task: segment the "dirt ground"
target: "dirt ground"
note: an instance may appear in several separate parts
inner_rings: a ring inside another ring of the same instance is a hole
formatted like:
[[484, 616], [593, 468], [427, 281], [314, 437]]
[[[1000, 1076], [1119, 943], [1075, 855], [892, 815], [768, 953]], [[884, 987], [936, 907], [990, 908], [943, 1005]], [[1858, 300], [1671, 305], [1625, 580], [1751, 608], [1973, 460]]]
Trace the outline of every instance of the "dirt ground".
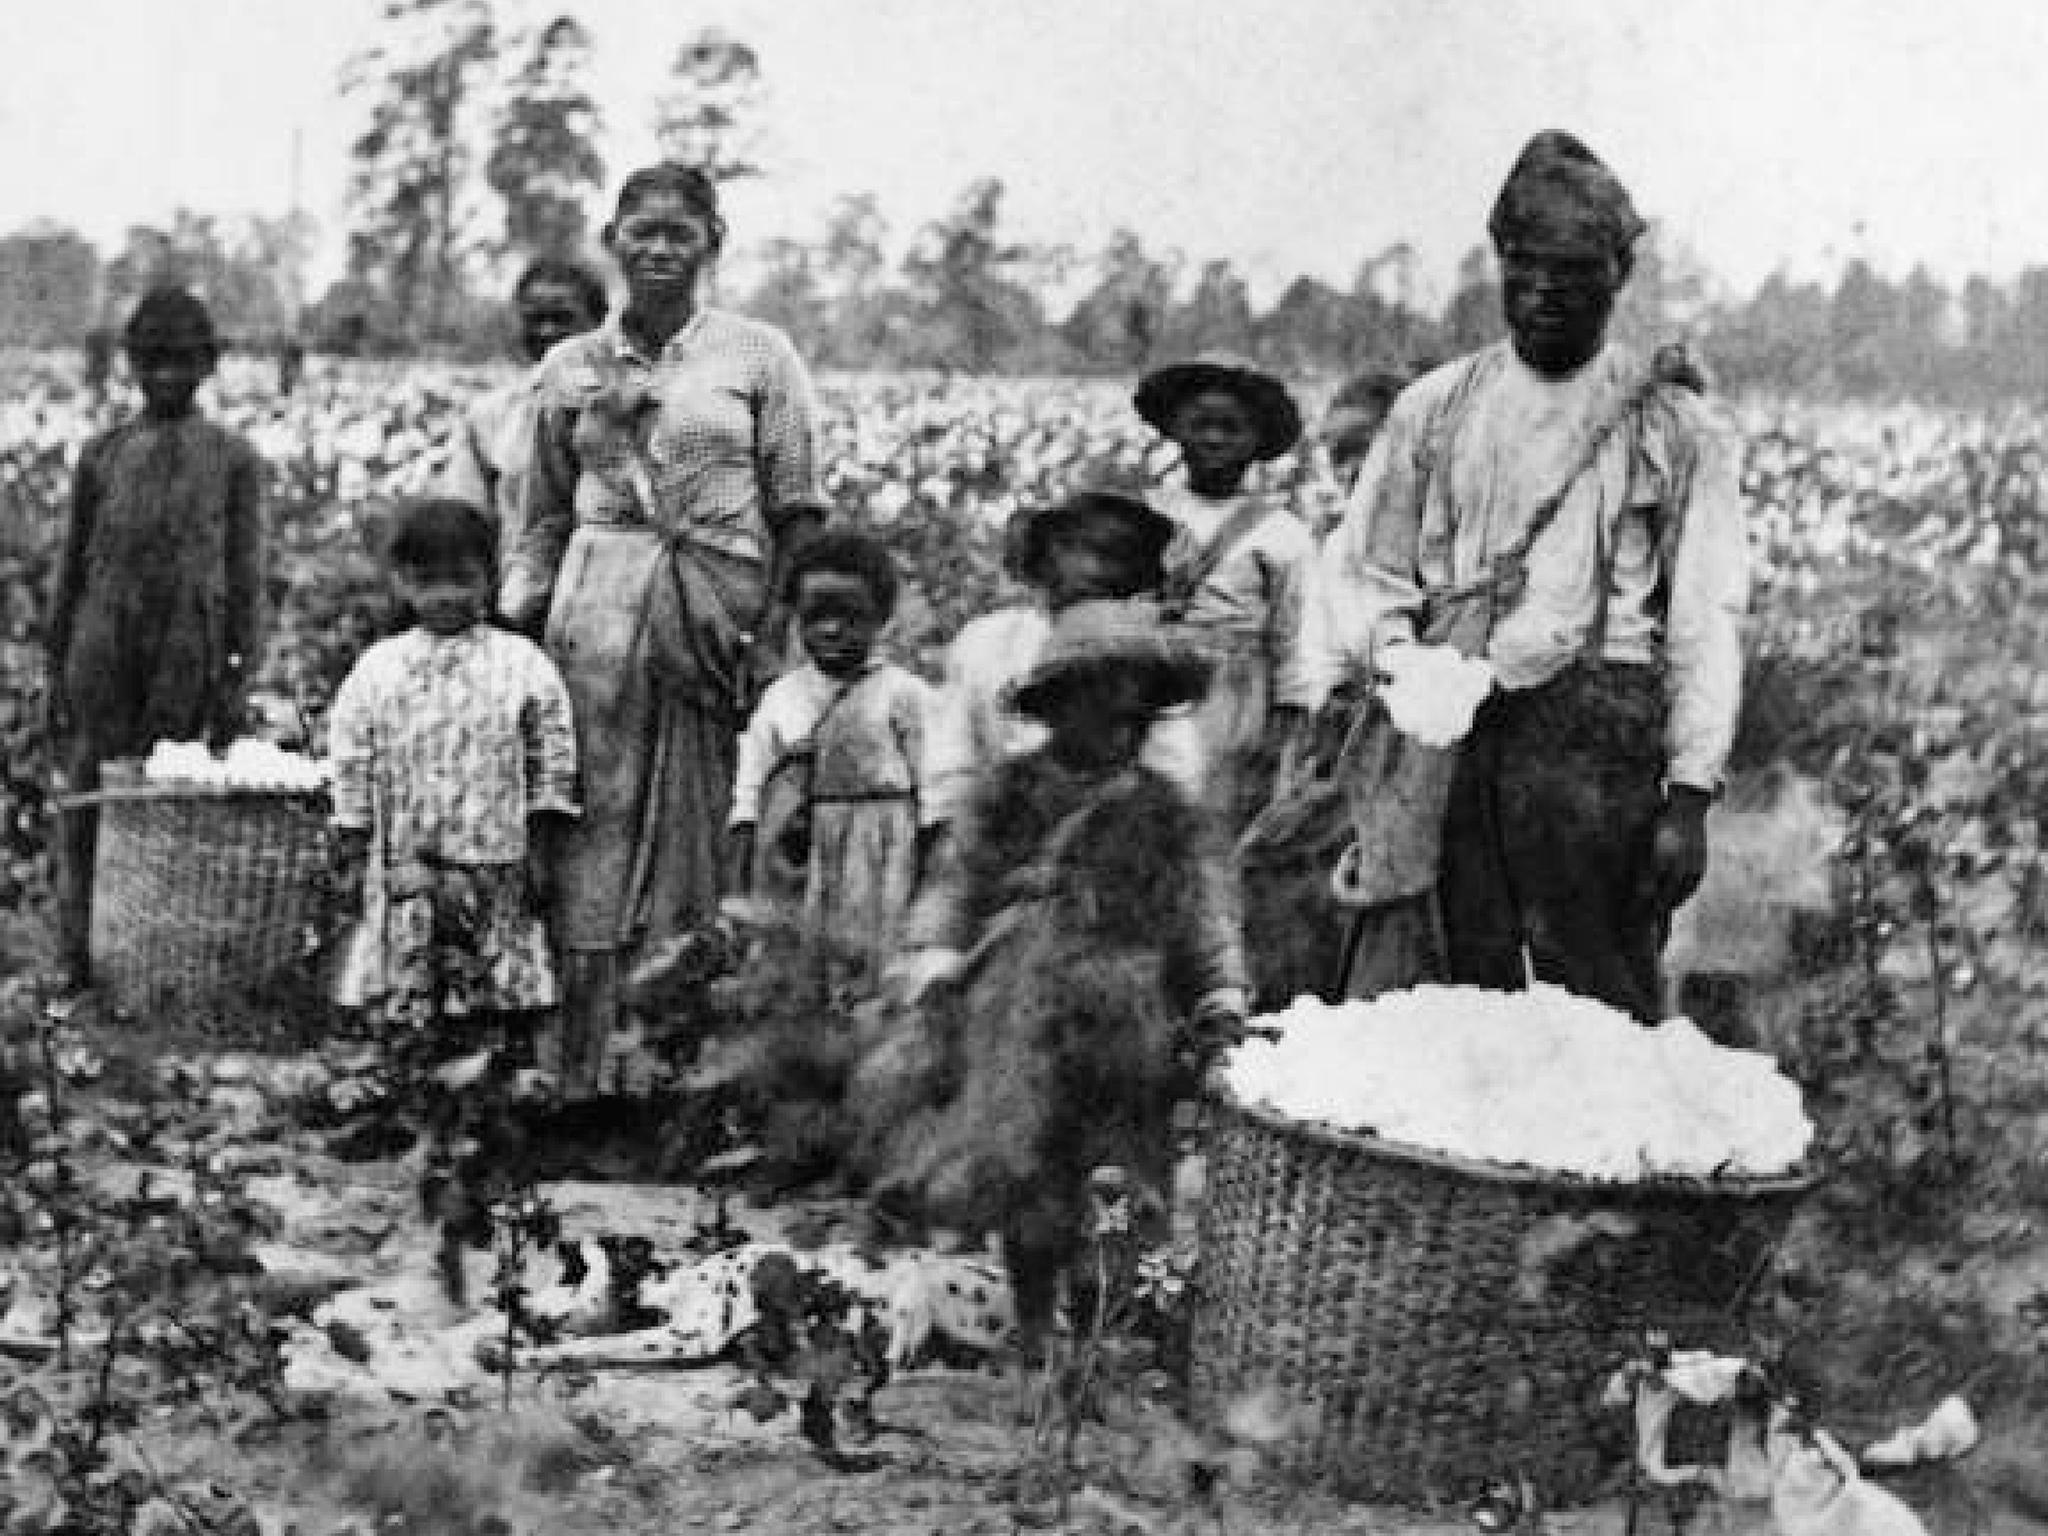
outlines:
[[[1288, 1481], [1260, 1447], [1196, 1431], [1134, 1385], [1114, 1386], [1076, 1443], [1063, 1501], [1053, 1457], [1020, 1414], [1019, 1384], [997, 1355], [902, 1371], [874, 1400], [875, 1428], [824, 1457], [802, 1435], [794, 1406], [761, 1418], [749, 1393], [760, 1378], [731, 1361], [600, 1337], [522, 1351], [509, 1398], [479, 1348], [503, 1322], [488, 1306], [453, 1307], [442, 1291], [417, 1197], [418, 1155], [343, 1161], [300, 1111], [338, 1073], [329, 1057], [173, 1049], [92, 1031], [67, 1046], [71, 1118], [109, 1126], [131, 1123], [128, 1090], [169, 1073], [197, 1085], [151, 1158], [100, 1135], [85, 1172], [103, 1194], [148, 1187], [169, 1201], [205, 1198], [169, 1147], [192, 1146], [231, 1175], [261, 1215], [254, 1284], [290, 1325], [280, 1415], [245, 1395], [147, 1393], [121, 1451], [187, 1490], [217, 1485], [222, 1508], [252, 1513], [264, 1536], [551, 1536], [555, 1533], [708, 1531], [966, 1533], [1048, 1529], [1092, 1533], [1297, 1533], [1362, 1531], [1427, 1536], [1480, 1530], [1466, 1507], [1419, 1511], [1355, 1503]], [[849, 1214], [842, 1202], [760, 1208], [684, 1187], [578, 1181], [543, 1187], [568, 1239], [634, 1231], [671, 1255], [713, 1219], [769, 1240], [800, 1227], [829, 1238]], [[1896, 1484], [1938, 1536], [2048, 1531], [2047, 1447], [2022, 1445], [1996, 1425], [1974, 1456]], [[1698, 1518], [1737, 1534], [1770, 1526], [1766, 1505], [1714, 1505], [1695, 1515], [1657, 1495], [1544, 1513], [1530, 1526], [1569, 1536], [1681, 1530]], [[9, 1300], [0, 1326], [0, 1387], [51, 1380], [49, 1310], [24, 1249], [0, 1249]], [[11, 1518], [0, 1476], [0, 1527], [9, 1535], [62, 1536]], [[471, 1255], [470, 1295], [488, 1296], [491, 1255]], [[258, 1536], [229, 1518], [207, 1528]]]

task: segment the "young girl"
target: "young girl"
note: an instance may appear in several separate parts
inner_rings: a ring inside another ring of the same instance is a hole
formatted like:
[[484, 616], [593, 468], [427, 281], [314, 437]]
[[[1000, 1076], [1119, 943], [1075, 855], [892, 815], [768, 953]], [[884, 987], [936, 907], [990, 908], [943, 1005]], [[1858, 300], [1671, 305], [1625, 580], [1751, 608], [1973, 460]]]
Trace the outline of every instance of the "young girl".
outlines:
[[451, 1052], [500, 1027], [518, 1036], [559, 999], [541, 914], [558, 833], [576, 813], [574, 744], [567, 693], [554, 666], [534, 643], [485, 623], [494, 596], [495, 532], [486, 514], [464, 502], [429, 498], [402, 508], [386, 549], [393, 588], [415, 622], [406, 632], [373, 645], [359, 660], [337, 694], [329, 724], [336, 856], [346, 888], [361, 892], [361, 914], [338, 975], [338, 1000], [396, 1023], [445, 1032]]
[[920, 800], [921, 767], [932, 689], [912, 672], [874, 659], [873, 647], [896, 602], [899, 578], [887, 550], [864, 534], [824, 533], [799, 546], [788, 567], [784, 598], [794, 611], [807, 660], [766, 689], [740, 742], [731, 816], [729, 866], [757, 897], [789, 896], [801, 900], [807, 945], [824, 968], [862, 986], [875, 982], [891, 954], [918, 875], [920, 822], [931, 808]]
[[1171, 782], [1139, 761], [1146, 734], [1162, 712], [1200, 698], [1210, 667], [1138, 601], [1087, 601], [1064, 611], [1014, 702], [1049, 729], [1045, 745], [989, 769], [948, 845], [949, 855], [913, 911], [901, 973], [906, 996], [948, 998], [923, 1057], [896, 1041], [864, 1066], [854, 1099], [881, 1151], [881, 1187], [920, 1195], [934, 1217], [1000, 1231], [1028, 1359], [1051, 1322], [1057, 1279], [1085, 1240], [1090, 1172], [1109, 1163], [1163, 1189], [1172, 1152], [1171, 1105], [1193, 1085], [1182, 1057], [1189, 1029], [1226, 1031], [1245, 1017], [1245, 968], [1211, 840], [1200, 834], [1197, 809]]
[[1216, 679], [1195, 720], [1205, 760], [1204, 805], [1233, 839], [1268, 799], [1283, 748], [1317, 701], [1299, 665], [1297, 642], [1316, 541], [1309, 527], [1278, 500], [1245, 489], [1252, 465], [1278, 458], [1292, 447], [1302, 432], [1298, 407], [1281, 381], [1245, 362], [1216, 356], [1165, 366], [1144, 377], [1133, 398], [1139, 415], [1181, 449], [1184, 481], [1155, 494], [1154, 502], [1181, 530], [1166, 559], [1168, 605], [1216, 659]]
[[[157, 290], [140, 301], [125, 330], [127, 357], [144, 399], [143, 413], [86, 444], [75, 474], [69, 524], [48, 625], [48, 722], [57, 762], [72, 793], [97, 790], [104, 760], [148, 754], [156, 741], [229, 737], [240, 725], [243, 682], [255, 660], [262, 589], [262, 462], [250, 444], [199, 416], [194, 395], [218, 361], [211, 315], [200, 301], [183, 291]], [[63, 960], [72, 985], [86, 982], [96, 816], [88, 810], [69, 811], [58, 847], [59, 926]]]
[[[393, 589], [412, 617], [411, 629], [371, 646], [343, 681], [330, 716], [334, 858], [343, 891], [360, 894], [360, 917], [341, 960], [336, 999], [392, 1026], [418, 1081], [434, 1143], [422, 1191], [429, 1214], [443, 1221], [439, 1264], [452, 1301], [463, 1302], [462, 1245], [489, 1241], [487, 1186], [507, 1175], [494, 1136], [507, 1128], [491, 1111], [514, 1066], [530, 1060], [537, 1017], [559, 999], [542, 918], [559, 831], [576, 813], [576, 762], [568, 694], [554, 666], [533, 642], [485, 623], [495, 595], [495, 527], [485, 512], [465, 502], [428, 498], [401, 508], [385, 549]], [[493, 1052], [480, 1082], [447, 1078], [440, 1069], [482, 1047]], [[472, 1131], [482, 1144], [460, 1160], [455, 1148]]]

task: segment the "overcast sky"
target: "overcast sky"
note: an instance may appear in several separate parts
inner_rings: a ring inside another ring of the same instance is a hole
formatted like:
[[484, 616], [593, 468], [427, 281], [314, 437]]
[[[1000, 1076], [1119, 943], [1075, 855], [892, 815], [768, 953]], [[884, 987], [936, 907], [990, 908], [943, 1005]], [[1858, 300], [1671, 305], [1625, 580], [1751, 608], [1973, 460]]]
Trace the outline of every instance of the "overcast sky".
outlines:
[[[757, 47], [771, 94], [771, 176], [734, 195], [735, 239], [811, 234], [836, 193], [875, 191], [900, 234], [937, 215], [977, 175], [1001, 176], [1017, 234], [1090, 247], [1124, 224], [1155, 246], [1235, 259], [1264, 293], [1296, 271], [1345, 282], [1364, 256], [1406, 238], [1439, 284], [1480, 235], [1491, 196], [1521, 141], [1541, 127], [1570, 127], [1613, 164], [1651, 215], [1732, 285], [1748, 288], [1778, 266], [1812, 275], [1861, 254], [1897, 275], [1922, 261], [1948, 279], [2048, 262], [2048, 166], [2039, 150], [2048, 109], [2048, 6], [2029, 0], [659, 0], [569, 0], [594, 33], [613, 181], [649, 152], [651, 102], [675, 45], [699, 24], [721, 24]], [[54, 217], [111, 246], [130, 223], [164, 220], [173, 208], [282, 212], [291, 200], [295, 139], [302, 200], [338, 252], [347, 145], [361, 111], [336, 88], [342, 61], [374, 36], [379, 0], [2, 0], [10, 67], [0, 110], [0, 229]]]

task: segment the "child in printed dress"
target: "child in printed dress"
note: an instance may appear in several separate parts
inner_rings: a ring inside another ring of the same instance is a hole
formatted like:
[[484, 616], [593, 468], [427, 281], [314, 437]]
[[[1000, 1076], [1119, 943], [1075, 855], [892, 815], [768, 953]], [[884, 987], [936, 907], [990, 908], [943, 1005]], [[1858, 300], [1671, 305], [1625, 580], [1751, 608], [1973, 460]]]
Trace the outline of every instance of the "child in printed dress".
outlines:
[[[493, 1081], [531, 1051], [533, 1026], [560, 998], [542, 918], [558, 835], [577, 812], [575, 747], [568, 694], [556, 668], [533, 642], [487, 623], [495, 591], [495, 528], [485, 512], [465, 502], [428, 498], [401, 509], [386, 550], [391, 583], [413, 618], [412, 628], [372, 646], [355, 664], [336, 696], [329, 724], [335, 859], [343, 890], [360, 894], [360, 917], [342, 959], [336, 998], [418, 1045], [415, 1060], [430, 1065], [496, 1046]], [[475, 1238], [475, 1230], [450, 1217], [442, 1258], [454, 1290], [461, 1274], [455, 1234]], [[442, 1118], [437, 1163], [461, 1125]], [[458, 1176], [452, 1202], [459, 1211], [463, 1187]]]
[[812, 973], [870, 991], [892, 953], [919, 874], [920, 837], [931, 808], [920, 800], [920, 782], [932, 688], [913, 673], [874, 657], [875, 642], [894, 609], [900, 581], [891, 556], [877, 541], [858, 533], [833, 531], [800, 544], [788, 565], [784, 598], [795, 614], [806, 660], [766, 689], [739, 744], [728, 861], [755, 898], [800, 900], [806, 947], [815, 963]]
[[[256, 659], [262, 592], [262, 460], [245, 440], [205, 419], [195, 406], [196, 392], [219, 359], [215, 329], [204, 303], [184, 291], [160, 288], [141, 299], [125, 329], [127, 357], [144, 399], [143, 413], [88, 442], [75, 471], [69, 522], [48, 625], [48, 729], [68, 791], [95, 791], [105, 760], [146, 755], [157, 741], [230, 738], [241, 725], [243, 687]], [[67, 980], [76, 987], [86, 983], [96, 814], [82, 808], [67, 812], [58, 842], [58, 925]]]

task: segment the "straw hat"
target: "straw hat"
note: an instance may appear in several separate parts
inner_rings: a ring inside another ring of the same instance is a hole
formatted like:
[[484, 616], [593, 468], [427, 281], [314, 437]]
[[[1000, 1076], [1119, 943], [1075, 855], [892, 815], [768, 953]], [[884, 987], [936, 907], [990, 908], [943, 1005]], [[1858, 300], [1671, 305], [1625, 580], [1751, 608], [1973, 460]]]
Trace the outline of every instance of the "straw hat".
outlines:
[[1139, 416], [1162, 433], [1170, 433], [1175, 415], [1188, 400], [1204, 392], [1225, 392], [1239, 399], [1250, 413], [1261, 437], [1255, 458], [1263, 461], [1278, 458], [1295, 445], [1303, 431], [1299, 408], [1283, 381], [1248, 360], [1230, 353], [1210, 352], [1191, 360], [1165, 365], [1143, 376], [1132, 399]]
[[1162, 621], [1155, 603], [1138, 599], [1083, 601], [1055, 616], [1052, 631], [1037, 661], [1011, 695], [1018, 712], [1042, 718], [1047, 704], [1079, 676], [1093, 670], [1125, 666], [1143, 674], [1151, 704], [1159, 711], [1199, 699], [1207, 692], [1212, 670], [1212, 660]]

